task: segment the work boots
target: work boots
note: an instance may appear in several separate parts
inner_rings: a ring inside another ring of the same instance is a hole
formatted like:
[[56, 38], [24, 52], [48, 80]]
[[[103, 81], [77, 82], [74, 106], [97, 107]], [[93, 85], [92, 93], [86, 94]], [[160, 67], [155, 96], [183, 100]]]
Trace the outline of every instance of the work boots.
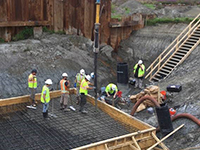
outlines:
[[70, 111], [70, 109], [66, 106], [68, 105], [63, 106], [65, 107], [64, 110], [64, 112]]
[[60, 110], [63, 110], [64, 109], [64, 105], [61, 103], [60, 104]]

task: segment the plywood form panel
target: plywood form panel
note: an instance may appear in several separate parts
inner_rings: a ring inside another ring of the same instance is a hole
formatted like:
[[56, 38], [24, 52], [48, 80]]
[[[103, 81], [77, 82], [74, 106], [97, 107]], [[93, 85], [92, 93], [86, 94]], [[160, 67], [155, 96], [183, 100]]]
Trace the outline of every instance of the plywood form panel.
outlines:
[[53, 1], [55, 0], [47, 0], [47, 20], [50, 21], [50, 29], [53, 30], [53, 25], [54, 21], [53, 16]]
[[22, 17], [23, 19], [22, 14], [23, 6], [21, 6], [25, 4], [22, 4], [22, 0], [15, 0], [13, 1], [12, 2], [12, 11], [13, 9], [12, 21], [19, 21], [23, 20]]
[[0, 0], [0, 21], [7, 21], [7, 1], [5, 0]]
[[[84, 36], [90, 39], [92, 39], [92, 36], [94, 28], [95, 11], [95, 4], [94, 0], [85, 0], [84, 11]], [[88, 9], [89, 8], [91, 9]]]
[[42, 16], [41, 11], [41, 1], [44, 1], [42, 0], [29, 0], [29, 5], [30, 9], [29, 14], [29, 20], [34, 21], [41, 21], [41, 14]]
[[57, 31], [63, 31], [63, 17], [64, 19], [63, 14], [63, 1], [58, 0], [54, 0], [54, 30]]
[[101, 3], [102, 15], [101, 13], [100, 22], [101, 26], [100, 27], [100, 43], [105, 43], [109, 44], [110, 29], [108, 25], [109, 21], [110, 23], [111, 15], [111, 0], [102, 0]]
[[22, 8], [21, 12], [22, 10], [22, 20], [19, 21], [29, 21], [29, 0], [21, 0]]

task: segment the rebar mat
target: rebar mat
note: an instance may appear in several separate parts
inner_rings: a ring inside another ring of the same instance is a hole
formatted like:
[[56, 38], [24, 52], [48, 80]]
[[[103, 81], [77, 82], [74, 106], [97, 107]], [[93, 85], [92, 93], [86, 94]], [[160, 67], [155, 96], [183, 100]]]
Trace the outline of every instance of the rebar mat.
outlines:
[[[79, 107], [78, 105], [73, 105], [76, 109], [75, 113], [74, 111], [65, 112], [59, 109], [59, 105], [60, 98], [51, 100], [49, 110], [49, 120], [44, 120], [42, 114], [42, 105], [40, 104], [38, 105], [36, 110], [31, 109], [27, 109], [25, 104], [17, 107], [23, 107], [26, 109], [10, 114], [0, 114], [0, 150], [55, 150], [55, 149], [59, 150], [66, 149], [66, 150], [93, 143], [115, 137], [127, 134], [133, 131], [138, 131], [129, 126], [123, 125], [113, 119], [105, 113], [99, 110], [95, 111], [95, 107], [89, 103], [86, 104], [88, 114], [83, 114], [78, 111]], [[75, 100], [75, 95], [71, 98]]]

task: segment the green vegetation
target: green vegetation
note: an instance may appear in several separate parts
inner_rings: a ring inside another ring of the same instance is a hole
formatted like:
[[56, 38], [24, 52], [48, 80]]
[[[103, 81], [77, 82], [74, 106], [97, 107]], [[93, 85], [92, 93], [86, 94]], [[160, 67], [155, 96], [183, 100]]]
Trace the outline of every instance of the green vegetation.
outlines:
[[47, 28], [48, 27], [43, 27], [43, 32], [47, 32], [51, 34], [55, 33], [56, 34], [65, 34], [65, 31], [60, 31], [56, 32]]
[[4, 43], [6, 41], [2, 38], [0, 38], [0, 43]]
[[154, 18], [156, 19], [151, 19], [147, 20], [146, 25], [149, 26], [153, 26], [157, 24], [158, 23], [189, 23], [194, 19], [192, 18]]
[[122, 15], [120, 14], [116, 14], [118, 15], [112, 15], [111, 18], [114, 19], [118, 19], [118, 21], [121, 21], [122, 19]]
[[33, 28], [31, 27], [32, 28], [26, 27], [24, 28], [26, 29], [24, 29], [17, 34], [11, 39], [14, 41], [23, 40], [28, 38], [32, 36], [33, 34]]
[[155, 10], [156, 6], [153, 4], [143, 4], [148, 8], [149, 8], [153, 10]]
[[128, 7], [124, 8], [125, 9], [125, 13], [128, 14], [130, 14], [130, 8], [126, 8]]
[[112, 2], [111, 7], [111, 13], [115, 13], [117, 11], [115, 9], [116, 7]]

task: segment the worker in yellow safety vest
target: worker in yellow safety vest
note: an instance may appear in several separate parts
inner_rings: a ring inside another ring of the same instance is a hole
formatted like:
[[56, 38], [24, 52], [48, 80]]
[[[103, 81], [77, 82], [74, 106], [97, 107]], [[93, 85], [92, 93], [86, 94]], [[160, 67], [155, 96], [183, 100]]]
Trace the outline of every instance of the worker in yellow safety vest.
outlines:
[[117, 86], [115, 84], [111, 83], [107, 85], [105, 90], [107, 98], [108, 97], [113, 96], [113, 98], [117, 98], [116, 97], [118, 90]]
[[137, 61], [139, 62], [134, 66], [134, 71], [133, 71], [135, 79], [136, 79], [135, 88], [140, 87], [138, 88], [142, 89], [142, 85], [143, 79], [145, 72], [145, 67], [142, 60]]
[[41, 101], [43, 105], [43, 111], [42, 109], [43, 114], [43, 118], [45, 119], [48, 118], [48, 110], [50, 99], [50, 94], [49, 85], [50, 87], [53, 83], [51, 79], [47, 79], [45, 82], [45, 84], [42, 89], [41, 97]]
[[36, 77], [37, 71], [38, 70], [34, 69], [30, 72], [32, 73], [28, 76], [28, 85], [30, 92], [30, 98], [32, 101], [32, 107], [36, 107], [35, 94], [37, 86], [37, 78]]
[[80, 73], [77, 73], [75, 81], [75, 85], [77, 92], [77, 103], [76, 101], [77, 105], [78, 105], [80, 101], [80, 94], [79, 96], [80, 85], [83, 79], [85, 79], [85, 71], [86, 70], [82, 69], [81, 68]]
[[89, 83], [91, 78], [90, 75], [86, 75], [85, 78], [86, 79], [83, 79], [80, 85], [80, 89], [79, 92], [81, 95], [80, 94], [81, 99], [80, 103], [80, 107], [79, 111], [84, 114], [87, 114], [87, 112], [84, 108], [84, 107], [86, 103], [86, 95], [88, 94], [88, 90], [90, 89], [94, 89], [94, 87], [89, 87]]
[[60, 80], [61, 93], [60, 106], [60, 110], [63, 110], [64, 108], [64, 111], [70, 111], [70, 109], [68, 107], [69, 93], [70, 81], [68, 79], [68, 75], [67, 73], [63, 73], [62, 76], [63, 77], [61, 81]]

